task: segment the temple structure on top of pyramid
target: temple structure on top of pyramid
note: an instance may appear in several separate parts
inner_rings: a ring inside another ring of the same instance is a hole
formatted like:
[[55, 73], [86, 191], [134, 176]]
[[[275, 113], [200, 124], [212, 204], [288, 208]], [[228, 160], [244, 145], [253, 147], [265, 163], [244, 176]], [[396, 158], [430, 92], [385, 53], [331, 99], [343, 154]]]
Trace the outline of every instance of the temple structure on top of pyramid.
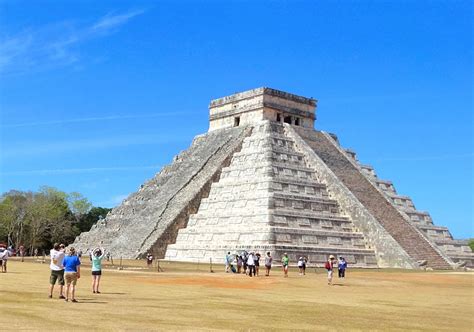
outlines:
[[269, 88], [259, 88], [215, 100], [210, 103], [210, 125], [208, 133], [197, 136], [190, 147], [176, 156], [172, 162], [132, 194], [89, 231], [77, 237], [74, 246], [84, 251], [101, 244], [116, 257], [141, 258], [151, 251], [156, 257], [179, 261], [204, 262], [211, 258], [216, 262], [222, 262], [227, 252], [255, 251], [263, 253], [270, 251], [276, 263], [285, 252], [294, 263], [301, 256], [307, 256], [313, 265], [322, 265], [329, 255], [344, 256], [352, 267], [373, 267], [416, 268], [423, 266], [435, 269], [447, 269], [474, 265], [474, 255], [466, 241], [454, 240], [446, 227], [435, 226], [427, 212], [417, 210], [409, 197], [398, 194], [390, 181], [379, 179], [373, 168], [358, 161], [355, 153], [340, 146], [336, 136], [314, 129], [317, 101]]

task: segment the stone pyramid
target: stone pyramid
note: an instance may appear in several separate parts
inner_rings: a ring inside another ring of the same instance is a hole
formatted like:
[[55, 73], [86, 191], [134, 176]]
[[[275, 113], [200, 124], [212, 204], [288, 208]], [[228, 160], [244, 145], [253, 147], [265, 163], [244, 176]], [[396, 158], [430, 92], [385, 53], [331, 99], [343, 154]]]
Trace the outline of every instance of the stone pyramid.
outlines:
[[340, 147], [336, 136], [314, 130], [316, 100], [302, 97], [269, 88], [259, 88], [212, 101], [210, 105], [210, 128], [208, 133], [196, 137], [190, 148], [177, 156], [172, 163], [132, 194], [88, 232], [82, 233], [73, 244], [84, 251], [99, 244], [107, 248], [115, 257], [134, 258], [143, 257], [148, 251], [171, 260], [202, 262], [210, 261], [222, 262], [226, 252], [255, 251], [262, 253], [270, 251], [277, 261], [285, 251], [294, 262], [300, 256], [307, 256], [312, 264], [322, 265], [329, 254], [345, 256], [351, 266], [368, 267], [392, 267], [415, 268], [422, 265], [438, 269], [447, 269], [463, 265], [473, 266], [474, 255], [465, 242], [453, 239], [446, 227], [434, 226], [427, 213], [418, 211], [408, 197], [398, 195], [391, 183], [377, 178], [372, 168], [359, 163], [354, 152]]

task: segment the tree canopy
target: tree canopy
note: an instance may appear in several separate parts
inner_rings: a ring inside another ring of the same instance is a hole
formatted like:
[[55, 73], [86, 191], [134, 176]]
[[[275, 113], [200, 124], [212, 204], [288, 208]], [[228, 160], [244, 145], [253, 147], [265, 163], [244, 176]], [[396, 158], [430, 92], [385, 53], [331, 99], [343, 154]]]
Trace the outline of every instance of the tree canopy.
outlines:
[[31, 253], [35, 248], [42, 249], [49, 249], [54, 242], [72, 243], [77, 235], [84, 231], [88, 231], [99, 219], [104, 218], [111, 209], [99, 207], [95, 207], [81, 194], [77, 192], [67, 193], [60, 191], [53, 187], [43, 186], [37, 192], [12, 190], [3, 194], [0, 198], [0, 241], [17, 248], [22, 245]]

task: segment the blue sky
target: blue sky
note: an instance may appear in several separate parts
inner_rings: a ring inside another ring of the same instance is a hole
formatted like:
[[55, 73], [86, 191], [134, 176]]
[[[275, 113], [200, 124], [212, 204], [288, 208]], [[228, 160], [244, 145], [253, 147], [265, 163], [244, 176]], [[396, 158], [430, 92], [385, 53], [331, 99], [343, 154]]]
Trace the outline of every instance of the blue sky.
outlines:
[[80, 191], [96, 205], [113, 207], [172, 160], [173, 156], [189, 146], [194, 136], [208, 131], [208, 101], [239, 91], [265, 86], [319, 99], [316, 128], [338, 134], [343, 146], [354, 149], [363, 163], [374, 165], [380, 178], [392, 180], [400, 194], [411, 196], [417, 208], [431, 212], [435, 224], [448, 226], [455, 237], [474, 237], [473, 196], [473, 67], [473, 9], [470, 1], [346, 1], [342, 2], [280, 1], [0, 1], [0, 91], [1, 131], [0, 190], [37, 190], [40, 185], [51, 185], [67, 192]]

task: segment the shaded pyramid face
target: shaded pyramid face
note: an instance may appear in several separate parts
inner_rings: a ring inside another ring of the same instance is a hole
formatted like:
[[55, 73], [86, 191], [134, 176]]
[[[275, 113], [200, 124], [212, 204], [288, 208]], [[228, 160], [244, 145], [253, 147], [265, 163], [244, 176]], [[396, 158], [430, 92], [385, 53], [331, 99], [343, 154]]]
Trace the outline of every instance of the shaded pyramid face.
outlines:
[[366, 248], [366, 242], [362, 234], [355, 231], [355, 227], [349, 218], [343, 215], [337, 202], [330, 198], [325, 185], [318, 182], [318, 174], [314, 169], [307, 167], [304, 154], [297, 151], [294, 145], [294, 140], [287, 135], [283, 124], [267, 121], [263, 121], [253, 127], [252, 134], [243, 141], [241, 151], [234, 154], [230, 165], [222, 170], [219, 181], [212, 184], [209, 197], [202, 200], [197, 213], [190, 216], [187, 227], [179, 231], [175, 244], [168, 245], [165, 258], [173, 260], [194, 261], [207, 261], [211, 258], [219, 263], [228, 251], [239, 254], [242, 250], [264, 253], [270, 251], [276, 260], [280, 259], [284, 252], [288, 253], [290, 260], [296, 261], [300, 256], [306, 256], [311, 263], [322, 264], [330, 254], [344, 256], [351, 266], [372, 267], [377, 266], [374, 250]]

